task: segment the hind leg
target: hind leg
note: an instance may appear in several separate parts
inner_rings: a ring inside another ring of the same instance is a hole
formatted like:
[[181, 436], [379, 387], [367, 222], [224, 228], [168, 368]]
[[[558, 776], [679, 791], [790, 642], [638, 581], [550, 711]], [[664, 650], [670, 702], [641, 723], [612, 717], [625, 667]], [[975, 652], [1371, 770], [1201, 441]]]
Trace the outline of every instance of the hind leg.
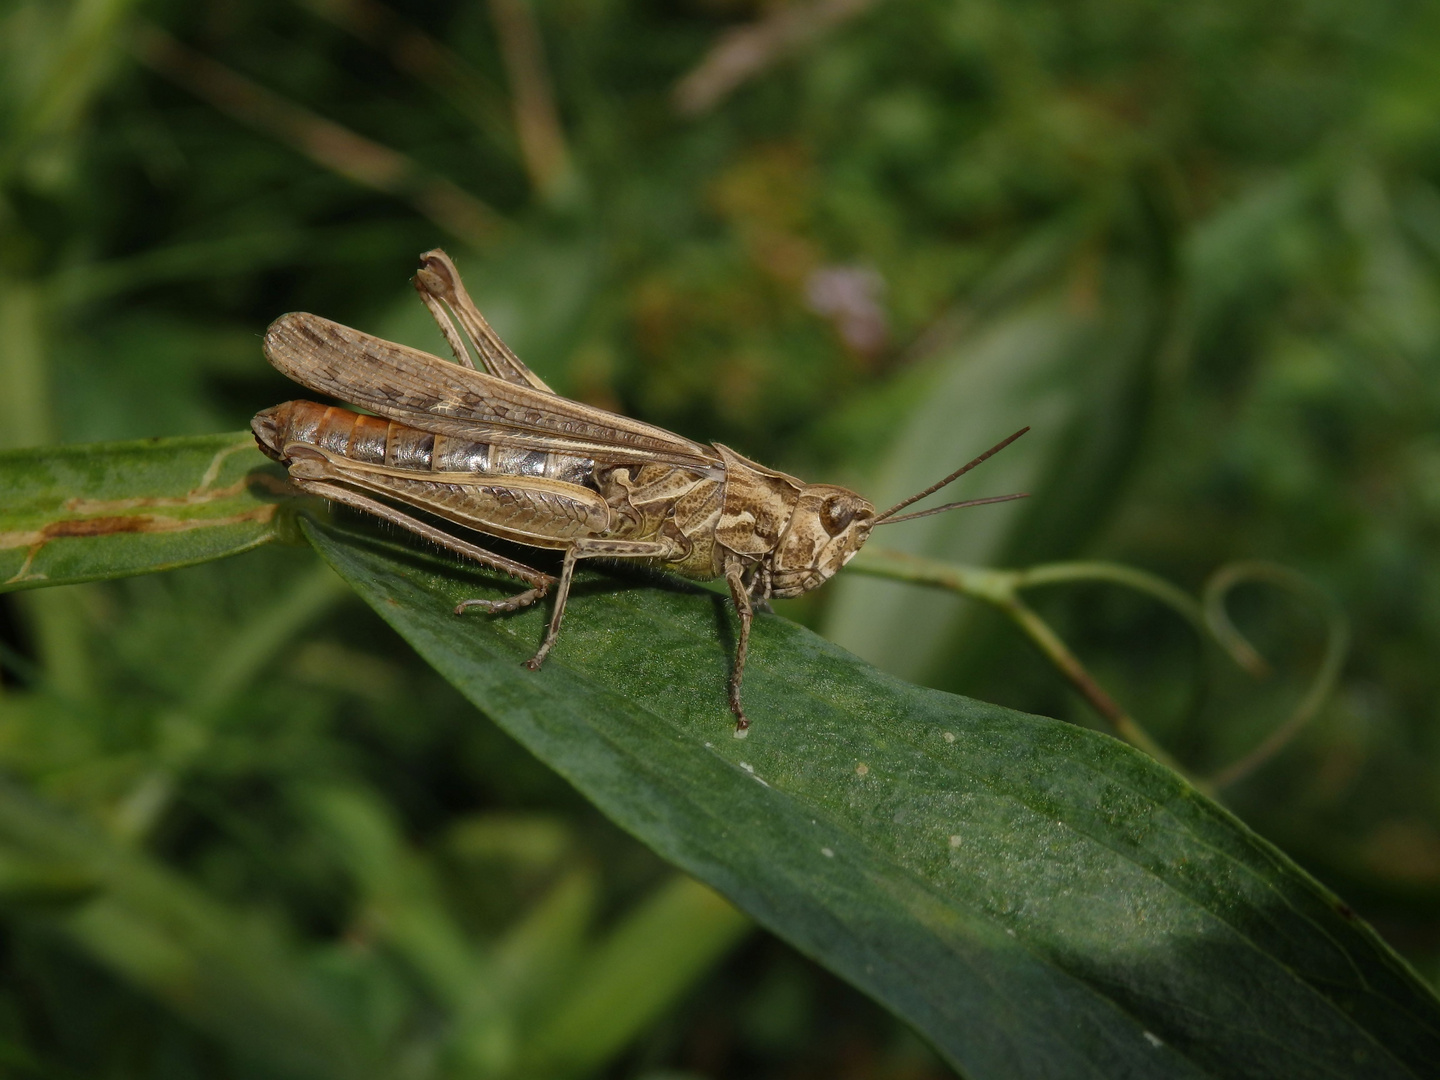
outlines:
[[516, 578], [533, 587], [504, 601], [466, 600], [456, 607], [457, 614], [470, 606], [484, 606], [486, 610], [498, 613], [518, 610], [544, 597], [557, 578], [468, 542], [384, 503], [335, 482], [337, 478], [324, 460], [307, 456], [297, 459], [290, 467], [291, 482], [301, 490], [371, 514], [407, 530], [463, 557]]

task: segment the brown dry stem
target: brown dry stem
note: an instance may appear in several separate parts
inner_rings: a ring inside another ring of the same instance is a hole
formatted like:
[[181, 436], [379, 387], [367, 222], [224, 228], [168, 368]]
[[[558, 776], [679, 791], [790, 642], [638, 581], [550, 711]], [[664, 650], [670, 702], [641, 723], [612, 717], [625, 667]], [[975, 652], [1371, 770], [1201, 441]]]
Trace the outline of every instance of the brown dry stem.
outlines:
[[293, 148], [311, 161], [358, 184], [403, 199], [445, 231], [473, 247], [483, 248], [495, 240], [504, 220], [486, 204], [443, 177], [431, 176], [415, 160], [317, 115], [185, 45], [157, 26], [145, 25], [135, 36], [134, 51], [141, 62], [232, 118]]
[[820, 0], [814, 3], [782, 7], [773, 14], [757, 22], [727, 31], [698, 65], [676, 84], [674, 95], [676, 107], [682, 114], [692, 116], [708, 111], [737, 88], [826, 33], [869, 9], [876, 0]]

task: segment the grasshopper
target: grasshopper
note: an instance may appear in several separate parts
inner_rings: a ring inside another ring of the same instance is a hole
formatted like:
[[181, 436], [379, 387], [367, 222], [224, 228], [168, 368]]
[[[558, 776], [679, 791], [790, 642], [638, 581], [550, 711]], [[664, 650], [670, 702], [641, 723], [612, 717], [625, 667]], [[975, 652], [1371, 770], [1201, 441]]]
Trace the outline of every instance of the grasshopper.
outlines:
[[[946, 478], [881, 514], [862, 496], [840, 486], [808, 483], [750, 460], [725, 446], [696, 443], [666, 430], [559, 396], [504, 344], [471, 300], [452, 261], [439, 249], [424, 254], [414, 284], [453, 352], [458, 364], [303, 312], [281, 316], [265, 332], [264, 351], [272, 366], [310, 390], [362, 407], [377, 416], [298, 399], [263, 410], [251, 422], [260, 450], [286, 467], [296, 488], [389, 521], [468, 559], [511, 576], [529, 587], [506, 600], [466, 599], [454, 611], [514, 612], [555, 593], [554, 606], [542, 642], [526, 666], [537, 671], [557, 640], [576, 564], [584, 558], [637, 559], [700, 581], [724, 577], [740, 617], [740, 631], [728, 695], [739, 738], [748, 730], [740, 693], [754, 610], [772, 598], [791, 598], [817, 587], [850, 561], [877, 525], [1021, 495], [972, 500], [896, 517], [898, 511], [943, 487], [1024, 433], [1019, 431]], [[565, 553], [558, 577], [503, 556], [405, 511], [402, 506], [489, 537]]]

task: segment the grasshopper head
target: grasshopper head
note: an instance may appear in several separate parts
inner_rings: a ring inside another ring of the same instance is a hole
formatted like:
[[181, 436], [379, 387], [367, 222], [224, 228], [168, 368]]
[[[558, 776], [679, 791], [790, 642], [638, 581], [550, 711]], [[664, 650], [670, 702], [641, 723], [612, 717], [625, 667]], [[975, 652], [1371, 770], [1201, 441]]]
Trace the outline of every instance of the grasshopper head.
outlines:
[[1028, 431], [1028, 426], [1012, 435], [950, 475], [877, 516], [874, 504], [845, 488], [824, 484], [803, 485], [792, 517], [771, 558], [771, 595], [781, 598], [792, 598], [819, 586], [849, 561], [866, 541], [873, 526], [897, 523], [965, 506], [985, 504], [1026, 497], [1024, 493], [968, 500], [908, 514], [897, 512], [951, 483]]
[[875, 518], [875, 507], [868, 500], [842, 487], [814, 483], [803, 488], [788, 526], [775, 551], [772, 563], [772, 595], [781, 598], [794, 597], [819, 586], [849, 561], [867, 539]]

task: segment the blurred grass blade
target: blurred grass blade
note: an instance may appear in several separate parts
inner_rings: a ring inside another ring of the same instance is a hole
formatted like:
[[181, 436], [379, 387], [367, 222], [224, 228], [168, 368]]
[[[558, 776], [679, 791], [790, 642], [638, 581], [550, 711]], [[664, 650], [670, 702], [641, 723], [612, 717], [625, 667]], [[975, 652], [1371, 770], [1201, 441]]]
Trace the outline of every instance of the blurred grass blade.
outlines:
[[501, 88], [486, 72], [467, 63], [459, 54], [376, 0], [298, 0], [304, 7], [348, 31], [369, 46], [387, 53], [392, 66], [430, 87], [466, 117], [497, 147], [513, 154], [515, 138]]
[[554, 198], [562, 193], [565, 185], [574, 183], [571, 159], [557, 108], [554, 89], [547, 65], [543, 40], [534, 14], [525, 0], [490, 0], [490, 13], [498, 36], [510, 86], [515, 126], [524, 163], [534, 189], [544, 197]]
[[65, 16], [62, 30], [48, 43], [38, 69], [43, 72], [31, 88], [23, 115], [9, 137], [0, 141], [0, 175], [8, 171], [15, 161], [40, 138], [49, 133], [64, 133], [74, 128], [109, 72], [110, 62], [124, 36], [122, 28], [138, 0], [74, 0]]
[[[460, 926], [451, 918], [442, 901], [442, 892], [424, 861], [406, 847], [396, 825], [382, 806], [358, 791], [336, 787], [311, 793], [307, 800], [312, 813], [351, 874], [385, 941], [424, 978], [430, 993], [455, 1008], [476, 997], [493, 998], [493, 978], [487, 974], [485, 961], [470, 948]], [[487, 999], [482, 1006], [485, 1013], [498, 1012], [496, 1002]]]
[[584, 575], [576, 587], [559, 647], [539, 674], [524, 670], [548, 613], [534, 609], [503, 619], [457, 619], [450, 611], [462, 597], [501, 595], [509, 586], [367, 532], [303, 523], [308, 536], [342, 576], [438, 670], [515, 737], [652, 848], [918, 1027], [968, 1077], [1419, 1076], [1440, 1060], [1440, 1001], [1347, 907], [1235, 819], [1143, 754], [1088, 730], [901, 683], [782, 618], [756, 621], [746, 688], [753, 726], [748, 742], [734, 740], [724, 697], [734, 626], [723, 597], [681, 586]]
[[317, 164], [363, 186], [408, 200], [417, 211], [457, 238], [479, 249], [494, 240], [504, 221], [490, 206], [444, 177], [431, 176], [412, 158], [360, 135], [286, 99], [230, 69], [189, 48], [159, 27], [147, 24], [136, 37], [136, 55], [143, 63], [242, 123], [282, 141]]
[[604, 1063], [656, 1020], [697, 977], [705, 972], [752, 928], [749, 920], [713, 891], [687, 877], [675, 877], [637, 908], [596, 950], [572, 982], [555, 1000], [554, 1011], [535, 1039], [537, 1056], [562, 1075], [584, 1074]]
[[583, 947], [585, 934], [594, 918], [598, 901], [598, 878], [592, 867], [584, 867], [569, 871], [496, 942], [495, 965], [503, 996], [518, 1015], [545, 1014], [557, 995], [556, 990], [567, 984]]
[[361, 790], [333, 787], [309, 795], [310, 811], [328, 834], [355, 881], [376, 936], [402, 958], [437, 1001], [442, 1002], [457, 1018], [449, 1052], [459, 1061], [458, 1075], [490, 1076], [507, 1074], [515, 1054], [511, 1012], [498, 993], [498, 984], [490, 957], [471, 945], [443, 902], [443, 891], [426, 861], [407, 847], [385, 808]]
[[113, 578], [194, 564], [245, 551], [275, 538], [281, 481], [263, 465], [248, 432], [216, 435], [0, 452], [0, 591]]
[[[10, 881], [0, 895], [12, 917], [59, 932], [75, 946], [131, 984], [141, 987], [195, 1024], [226, 1039], [249, 1059], [279, 1067], [286, 1076], [351, 1078], [382, 1074], [367, 1058], [363, 1033], [348, 1029], [322, 1002], [274, 926], [255, 912], [240, 914], [214, 902], [173, 871], [58, 813], [7, 782], [0, 782], [0, 846], [7, 866], [29, 866], [20, 896]], [[68, 904], [60, 891], [71, 888]], [[49, 896], [36, 895], [49, 884]], [[43, 866], [50, 881], [40, 880]]]
[[[910, 495], [1020, 426], [1030, 425], [1031, 433], [977, 470], [951, 498], [1029, 491], [1029, 500], [909, 522], [886, 533], [885, 545], [910, 554], [970, 565], [1021, 565], [1068, 557], [1101, 520], [1133, 457], [1145, 420], [1145, 405], [1163, 339], [1168, 300], [1140, 259], [1118, 258], [1059, 289], [1010, 304], [946, 348], [931, 361], [926, 393], [899, 432], [867, 496], [884, 507]], [[963, 620], [967, 610], [956, 598], [862, 578], [841, 576], [825, 624], [826, 635], [890, 673], [951, 688], [962, 681], [955, 658], [979, 656]]]
[[18, 280], [0, 272], [0, 426], [0, 448], [41, 444], [52, 439], [52, 419], [45, 350], [44, 300], [41, 289], [30, 282]]
[[863, 13], [873, 5], [874, 0], [821, 0], [806, 5], [788, 5], [770, 12], [760, 21], [727, 31], [694, 69], [677, 84], [674, 91], [675, 106], [682, 114], [692, 116], [707, 112], [739, 87], [810, 44], [828, 32]]
[[[900, 432], [868, 496], [884, 507], [924, 487], [1024, 423], [1031, 433], [977, 470], [956, 497], [1017, 491], [1036, 492], [1031, 506], [1016, 502], [918, 520], [887, 531], [885, 545], [904, 552], [962, 564], [984, 565], [1003, 559], [1010, 538], [1040, 509], [1057, 462], [1067, 458], [1076, 426], [1084, 424], [1087, 401], [1074, 388], [1075, 342], [1086, 334], [1085, 320], [1056, 299], [1033, 303], [1012, 311], [950, 352], [935, 366], [929, 395]], [[887, 671], [912, 679], [921, 679], [939, 656], [951, 656], [950, 635], [964, 603], [954, 597], [897, 587], [890, 583], [843, 575], [835, 582], [825, 626], [827, 636]]]

